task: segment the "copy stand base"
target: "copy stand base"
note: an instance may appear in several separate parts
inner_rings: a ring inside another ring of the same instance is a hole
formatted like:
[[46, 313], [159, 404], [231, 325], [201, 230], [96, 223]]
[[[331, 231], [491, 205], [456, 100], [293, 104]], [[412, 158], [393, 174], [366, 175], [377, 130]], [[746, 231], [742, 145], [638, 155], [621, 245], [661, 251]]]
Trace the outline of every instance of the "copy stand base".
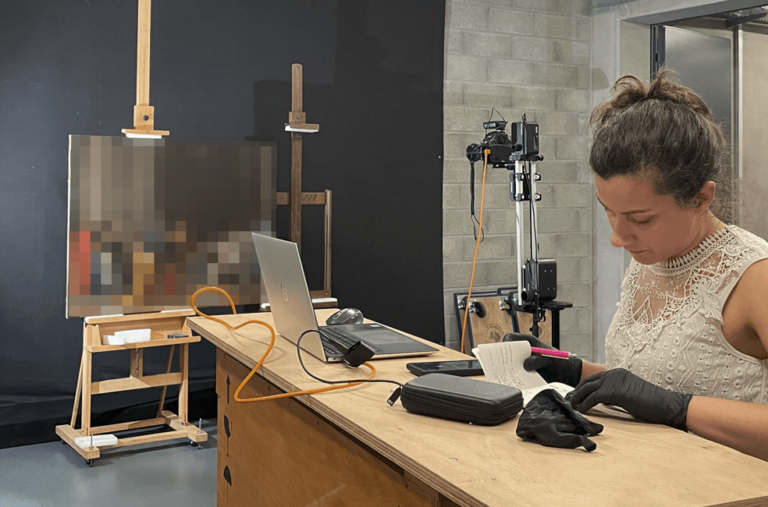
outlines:
[[[70, 424], [57, 426], [56, 433], [64, 443], [68, 444], [90, 464], [101, 455], [101, 449], [121, 447], [182, 438], [187, 439], [194, 445], [207, 440], [208, 434], [187, 421], [188, 391], [188, 348], [190, 343], [201, 341], [199, 336], [193, 336], [185, 318], [196, 314], [191, 310], [180, 311], [151, 314], [85, 318], [83, 332], [83, 351], [72, 416]], [[91, 427], [91, 399], [93, 395], [148, 388], [163, 387], [156, 418], [96, 427]], [[92, 354], [119, 350], [130, 350], [130, 373], [129, 377], [92, 382]], [[116, 445], [81, 447], [75, 442], [76, 438], [107, 434], [166, 425], [170, 430], [118, 439]], [[144, 348], [170, 346], [169, 356], [165, 373], [144, 376], [143, 359]], [[151, 337], [149, 341], [119, 345], [106, 345], [102, 337], [120, 331], [147, 328], [151, 329]], [[178, 415], [163, 409], [168, 385], [179, 385]], [[171, 372], [174, 350], [179, 347], [179, 371]], [[82, 405], [80, 429], [75, 428], [79, 405], [82, 400]], [[168, 338], [175, 334], [187, 335], [181, 338]]]

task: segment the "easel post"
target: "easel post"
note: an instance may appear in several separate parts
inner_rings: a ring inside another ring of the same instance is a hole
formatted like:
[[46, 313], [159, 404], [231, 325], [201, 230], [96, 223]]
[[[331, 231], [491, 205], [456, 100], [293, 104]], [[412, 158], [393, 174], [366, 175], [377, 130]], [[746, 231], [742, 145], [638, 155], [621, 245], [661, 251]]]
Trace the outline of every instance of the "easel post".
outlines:
[[331, 296], [331, 201], [332, 193], [329, 189], [322, 193], [302, 193], [302, 151], [303, 133], [314, 133], [319, 131], [319, 124], [306, 124], [306, 114], [303, 110], [303, 66], [297, 63], [292, 65], [292, 103], [289, 115], [289, 122], [285, 124], [285, 130], [291, 132], [291, 192], [277, 192], [277, 205], [290, 205], [290, 238], [301, 250], [301, 211], [303, 205], [324, 205], [324, 250], [323, 289], [311, 291], [312, 298], [322, 298], [327, 300], [314, 303], [315, 307], [333, 307], [337, 303]]
[[179, 363], [182, 380], [179, 386], [178, 401], [178, 416], [182, 426], [186, 426], [188, 423], [188, 386], [189, 366], [188, 345], [182, 345], [180, 348], [179, 359]]
[[154, 130], [154, 107], [149, 105], [150, 75], [150, 46], [151, 24], [151, 0], [138, 0], [137, 47], [136, 90], [136, 102], [133, 113], [134, 129], [122, 129], [123, 133], [130, 136], [149, 136], [156, 137], [169, 135], [169, 131]]
[[149, 106], [150, 55], [151, 19], [151, 0], [139, 0], [138, 9], [137, 52], [137, 65], [136, 104], [134, 107], [134, 124], [135, 128], [147, 128], [152, 131], [153, 125], [153, 107]]
[[302, 172], [301, 168], [302, 160], [302, 133], [291, 132], [291, 155], [292, 159], [291, 166], [291, 189], [290, 212], [290, 240], [296, 243], [301, 252], [301, 218]]
[[[90, 435], [91, 425], [90, 426], [91, 406], [92, 358], [92, 354], [86, 346], [83, 353], [84, 361], [82, 371], [82, 398], [81, 433], [84, 437]], [[86, 327], [86, 336], [89, 334]]]
[[302, 190], [302, 133], [310, 133], [319, 131], [319, 124], [306, 124], [306, 114], [303, 110], [303, 66], [295, 62], [292, 66], [292, 108], [289, 114], [289, 121], [286, 125], [286, 131], [291, 131], [291, 154], [292, 158], [291, 165], [290, 220], [290, 240], [296, 243], [301, 251], [301, 208], [303, 199]]

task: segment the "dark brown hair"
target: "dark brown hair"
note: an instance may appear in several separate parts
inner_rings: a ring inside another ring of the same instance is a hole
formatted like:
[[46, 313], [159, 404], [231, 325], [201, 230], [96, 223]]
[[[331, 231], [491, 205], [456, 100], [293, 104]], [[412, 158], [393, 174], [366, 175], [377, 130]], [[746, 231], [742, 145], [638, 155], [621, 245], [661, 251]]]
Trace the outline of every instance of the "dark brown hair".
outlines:
[[[594, 173], [606, 180], [614, 176], [650, 177], [654, 184], [654, 189], [658, 195], [673, 195], [680, 207], [694, 207], [700, 204], [697, 198], [706, 181], [717, 181], [724, 168], [726, 151], [722, 129], [713, 120], [711, 111], [696, 93], [666, 77], [670, 69], [662, 68], [651, 83], [630, 75], [622, 76], [612, 87], [612, 98], [594, 109], [589, 122], [595, 127], [589, 162]], [[718, 185], [718, 194], [726, 189]]]

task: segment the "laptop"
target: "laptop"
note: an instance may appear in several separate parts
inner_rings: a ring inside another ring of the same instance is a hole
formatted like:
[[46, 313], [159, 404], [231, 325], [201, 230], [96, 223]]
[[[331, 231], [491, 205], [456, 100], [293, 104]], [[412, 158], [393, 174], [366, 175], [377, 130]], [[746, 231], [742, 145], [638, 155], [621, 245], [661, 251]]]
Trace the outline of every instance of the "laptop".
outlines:
[[373, 348], [375, 352], [373, 359], [380, 359], [429, 355], [438, 352], [437, 349], [378, 324], [347, 324], [319, 327], [296, 244], [256, 233], [252, 234], [261, 273], [262, 281], [265, 287], [273, 316], [276, 331], [293, 343], [297, 343], [301, 334], [310, 329], [320, 331], [320, 333], [307, 333], [301, 341], [301, 348], [318, 359], [328, 362], [341, 362], [342, 355], [331, 343], [331, 339], [349, 346], [361, 340]]

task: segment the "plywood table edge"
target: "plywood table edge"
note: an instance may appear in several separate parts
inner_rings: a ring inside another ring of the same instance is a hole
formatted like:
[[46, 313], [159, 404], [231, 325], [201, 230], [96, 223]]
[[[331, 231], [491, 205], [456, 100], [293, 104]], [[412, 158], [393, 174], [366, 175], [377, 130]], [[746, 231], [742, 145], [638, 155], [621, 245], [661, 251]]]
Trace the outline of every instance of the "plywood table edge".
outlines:
[[763, 507], [768, 505], [768, 496], [744, 500], [740, 500], [732, 502], [720, 503], [710, 505], [706, 507]]
[[[295, 397], [295, 399], [347, 433], [405, 470], [415, 477], [451, 500], [465, 507], [488, 507], [486, 503], [476, 501], [473, 497], [450, 482], [443, 479], [437, 474], [429, 471], [425, 466], [388, 446], [383, 445], [382, 441], [345, 418], [339, 417], [338, 413], [320, 401], [317, 396], [309, 395]], [[256, 365], [256, 361], [196, 325], [193, 321], [189, 321], [189, 326], [217, 347], [250, 369]], [[302, 389], [271, 372], [267, 365], [262, 365], [258, 372], [260, 376], [285, 392], [294, 392]], [[430, 343], [426, 340], [413, 337], [422, 341]]]
[[[340, 415], [322, 402], [322, 396], [309, 395], [296, 397], [299, 402], [365, 445], [377, 452], [428, 486], [434, 489], [450, 500], [464, 507], [487, 507], [488, 504], [478, 499], [455, 484], [446, 480], [409, 456], [388, 446], [380, 439]], [[255, 360], [218, 338], [212, 335], [206, 329], [198, 327], [195, 322], [190, 321], [190, 326], [222, 351], [250, 369], [256, 364]], [[296, 391], [302, 389], [272, 372], [268, 365], [262, 365], [259, 371], [260, 376], [285, 392]], [[418, 337], [413, 338], [437, 346], [443, 353], [439, 360], [453, 359], [444, 355], [454, 356], [458, 359], [466, 356], [457, 351], [443, 347]], [[760, 500], [762, 496], [751, 499], [738, 500], [717, 505], [729, 505], [749, 507], [758, 504], [742, 503]], [[429, 360], [427, 355], [423, 360]]]

